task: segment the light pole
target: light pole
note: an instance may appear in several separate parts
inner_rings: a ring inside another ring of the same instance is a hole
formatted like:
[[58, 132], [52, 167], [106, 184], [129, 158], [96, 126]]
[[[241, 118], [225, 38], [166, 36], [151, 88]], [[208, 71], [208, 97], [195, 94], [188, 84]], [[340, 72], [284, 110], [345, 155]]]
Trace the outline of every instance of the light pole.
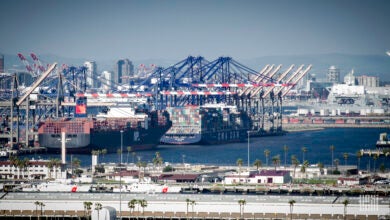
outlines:
[[250, 165], [250, 131], [249, 130], [247, 131], [248, 137], [248, 142], [247, 146], [248, 150], [248, 163], [247, 161], [248, 165], [248, 171], [249, 173]]
[[120, 159], [119, 170], [120, 186], [120, 205], [119, 210], [120, 218], [122, 217], [121, 209], [122, 197], [121, 199], [122, 189], [122, 184], [121, 180], [122, 172], [121, 173], [122, 169], [121, 167], [122, 165], [122, 159], [123, 143], [123, 130], [120, 131], [121, 137], [121, 146]]

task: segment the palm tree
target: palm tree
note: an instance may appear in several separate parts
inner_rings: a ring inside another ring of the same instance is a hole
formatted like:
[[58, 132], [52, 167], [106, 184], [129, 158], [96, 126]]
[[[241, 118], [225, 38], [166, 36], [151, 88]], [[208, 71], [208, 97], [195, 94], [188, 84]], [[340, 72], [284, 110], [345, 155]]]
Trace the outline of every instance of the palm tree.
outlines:
[[276, 168], [280, 163], [280, 155], [275, 155], [277, 156], [272, 157], [272, 163], [274, 164], [275, 170], [276, 172]]
[[357, 167], [359, 171], [360, 168], [360, 161], [362, 156], [363, 156], [361, 151], [360, 150], [356, 152], [357, 160], [358, 158], [358, 166]]
[[122, 152], [121, 148], [120, 150], [119, 148], [117, 151], [118, 156], [118, 160], [120, 164], [121, 163], [120, 159]]
[[136, 154], [133, 150], [132, 155], [133, 159], [133, 163], [135, 163], [135, 158]]
[[155, 156], [153, 159], [153, 164], [156, 166], [161, 166], [163, 162], [163, 161], [162, 157], [161, 157], [159, 152], [157, 152], [156, 151]]
[[343, 153], [343, 157], [345, 161], [345, 167], [347, 164], [347, 160], [349, 155], [347, 154], [349, 153]]
[[98, 214], [98, 220], [99, 220], [100, 216], [100, 211], [102, 208], [102, 204], [100, 203], [95, 203], [95, 210], [97, 210]]
[[89, 215], [90, 209], [91, 211], [92, 202], [86, 202], [82, 203], [84, 204], [84, 214], [85, 216]]
[[338, 171], [339, 160], [337, 157], [334, 161], [335, 165], [335, 171]]
[[240, 207], [240, 216], [241, 218], [244, 212], [244, 207], [246, 203], [246, 200], [241, 199], [237, 201], [239, 202], [238, 203]]
[[376, 161], [378, 158], [378, 154], [374, 153], [372, 157], [373, 157], [374, 163], [374, 172], [376, 172]]
[[102, 156], [103, 154], [103, 158], [104, 160], [104, 155], [107, 154], [107, 149], [102, 149], [101, 152]]
[[321, 175], [324, 174], [324, 164], [322, 162], [318, 162], [317, 165], [319, 167]]
[[236, 162], [237, 166], [238, 164], [239, 170], [239, 184], [241, 181], [240, 182], [241, 179], [241, 168], [243, 164], [243, 160], [240, 158], [238, 158]]
[[40, 204], [40, 202], [39, 201], [35, 201], [34, 204], [35, 206], [36, 204], [36, 215], [38, 215], [38, 207]]
[[295, 179], [295, 175], [296, 169], [300, 163], [296, 156], [294, 155], [292, 155], [291, 158], [292, 163], [294, 166], [294, 175], [293, 175]]
[[135, 208], [135, 206], [138, 202], [138, 200], [134, 199], [132, 199], [132, 200], [128, 202], [128, 207], [130, 210], [130, 212], [134, 212]]
[[195, 200], [191, 200], [191, 203], [190, 201], [192, 208], [192, 219], [194, 216], [194, 205], [196, 205], [196, 204]]
[[306, 147], [302, 147], [301, 149], [302, 153], [302, 161], [305, 161], [305, 153], [307, 152], [307, 148]]
[[191, 201], [188, 197], [186, 200], [186, 213], [188, 216], [188, 211], [189, 205], [191, 202]]
[[[30, 162], [28, 158], [26, 156], [21, 162], [20, 167], [21, 165], [22, 173], [23, 179], [24, 177], [25, 171], [28, 171], [28, 167]], [[28, 173], [27, 177], [29, 175]]]
[[330, 147], [331, 153], [331, 157], [332, 169], [333, 171], [334, 165], [334, 153], [335, 147], [336, 146], [332, 145]]
[[301, 168], [301, 172], [304, 173], [306, 172], [306, 168], [309, 166], [309, 162], [306, 160], [305, 160], [302, 165]]
[[347, 211], [347, 207], [349, 203], [349, 201], [350, 200], [346, 199], [342, 202], [344, 205], [344, 219], [346, 219]]
[[52, 172], [50, 171], [53, 171], [54, 163], [54, 159], [52, 158], [51, 157], [47, 163], [48, 171], [49, 180], [50, 178], [51, 180], [51, 174]]
[[127, 163], [128, 165], [129, 154], [132, 150], [132, 148], [133, 147], [129, 146], [127, 148]]
[[262, 161], [258, 159], [255, 160], [253, 165], [256, 166], [257, 170], [259, 170], [259, 169], [262, 165]]
[[295, 200], [289, 200], [289, 202], [288, 202], [290, 206], [290, 219], [292, 219], [293, 207], [296, 202]]
[[140, 206], [142, 207], [142, 211], [144, 214], [144, 210], [147, 206], [147, 201], [144, 199], [138, 201]]
[[288, 146], [286, 145], [285, 144], [283, 148], [284, 154], [284, 165], [286, 168], [287, 162], [287, 158]]
[[270, 150], [266, 149], [265, 151], [264, 149], [264, 154], [266, 158], [266, 164], [268, 167], [268, 159], [270, 154]]
[[72, 176], [73, 174], [73, 169], [77, 169], [76, 170], [80, 167], [81, 161], [81, 160], [75, 157], [74, 159], [73, 157], [71, 164], [72, 162]]

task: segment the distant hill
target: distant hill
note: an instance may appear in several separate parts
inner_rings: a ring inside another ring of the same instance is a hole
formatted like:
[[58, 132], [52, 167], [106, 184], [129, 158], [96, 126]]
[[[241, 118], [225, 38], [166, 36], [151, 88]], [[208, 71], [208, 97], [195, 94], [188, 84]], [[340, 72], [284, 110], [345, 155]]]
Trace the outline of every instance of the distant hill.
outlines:
[[[282, 69], [286, 69], [289, 65], [294, 64], [297, 66], [303, 64], [308, 65], [312, 63], [313, 67], [310, 73], [316, 74], [318, 78], [324, 78], [330, 66], [333, 65], [340, 69], [342, 77], [352, 69], [355, 69], [355, 75], [367, 75], [380, 77], [381, 81], [390, 81], [390, 57], [385, 54], [381, 55], [359, 55], [337, 54], [318, 54], [314, 55], [300, 55], [278, 56], [266, 56], [249, 59], [242, 59], [235, 57], [232, 58], [246, 66], [258, 71], [268, 64], [283, 64]], [[69, 65], [78, 66], [82, 65], [88, 59], [78, 58], [69, 58], [51, 54], [49, 55], [43, 54], [38, 57], [45, 63], [51, 63], [56, 62], [60, 64], [65, 63]], [[158, 66], [167, 67], [185, 59], [185, 56], [179, 60], [157, 59], [138, 60], [134, 58], [129, 57], [133, 62], [136, 68], [140, 64], [150, 65], [154, 64]], [[16, 69], [25, 69], [17, 55], [9, 55], [5, 54], [5, 69], [12, 73]], [[98, 71], [109, 70], [113, 71], [115, 66], [115, 60], [95, 60], [97, 63]], [[216, 58], [204, 57], [210, 61]], [[29, 56], [30, 63], [33, 63]], [[29, 54], [25, 54], [26, 58]]]

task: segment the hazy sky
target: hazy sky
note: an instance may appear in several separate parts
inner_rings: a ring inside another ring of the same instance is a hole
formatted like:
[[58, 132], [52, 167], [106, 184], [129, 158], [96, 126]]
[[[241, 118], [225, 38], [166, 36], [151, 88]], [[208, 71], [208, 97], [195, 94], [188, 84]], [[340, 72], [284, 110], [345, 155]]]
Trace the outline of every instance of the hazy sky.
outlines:
[[390, 50], [390, 1], [384, 0], [261, 0], [224, 0], [180, 0], [176, 1], [166, 0], [141, 0], [137, 1], [123, 0], [2, 0], [0, 4], [0, 53], [13, 54], [34, 52], [38, 54], [53, 54], [69, 57], [92, 59], [114, 59], [126, 57], [132, 59], [163, 58], [179, 60], [190, 55], [201, 55], [211, 60], [221, 56], [229, 56], [240, 59], [244, 59], [270, 55], [282, 55], [330, 53], [365, 54], [384, 54], [386, 50]]

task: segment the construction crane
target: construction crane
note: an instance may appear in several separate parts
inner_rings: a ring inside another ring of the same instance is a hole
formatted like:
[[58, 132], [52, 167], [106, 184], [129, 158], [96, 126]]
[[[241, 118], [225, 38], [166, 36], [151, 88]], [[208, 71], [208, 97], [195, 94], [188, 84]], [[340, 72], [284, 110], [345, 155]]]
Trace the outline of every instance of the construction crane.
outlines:
[[26, 70], [34, 77], [36, 77], [36, 74], [34, 70], [28, 61], [24, 56], [23, 54], [19, 53], [17, 54], [19, 58], [25, 66]]
[[[36, 55], [37, 54], [31, 53], [30, 55], [34, 62], [34, 64], [37, 70], [39, 70], [39, 72], [44, 72], [46, 69], [42, 64], [41, 62]], [[37, 74], [39, 74], [38, 72]]]

